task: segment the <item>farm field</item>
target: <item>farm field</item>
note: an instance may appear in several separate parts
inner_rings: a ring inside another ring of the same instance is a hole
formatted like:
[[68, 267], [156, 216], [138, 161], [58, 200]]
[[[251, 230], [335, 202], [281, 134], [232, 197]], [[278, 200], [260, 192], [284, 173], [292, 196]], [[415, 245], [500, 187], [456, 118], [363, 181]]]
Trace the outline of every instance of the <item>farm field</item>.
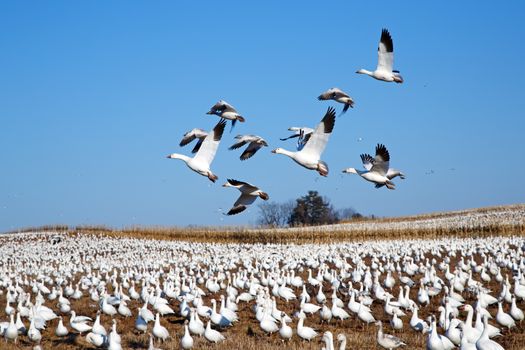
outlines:
[[[58, 319], [50, 319], [41, 331], [40, 347], [62, 349], [96, 348], [70, 326], [71, 313], [60, 311], [61, 302], [67, 301], [76, 314], [95, 318], [98, 310], [102, 311], [100, 321], [109, 335], [114, 318], [122, 348], [147, 348], [155, 322], [148, 322], [146, 334], [135, 328], [139, 308], [145, 306], [155, 314], [165, 300], [174, 313], [160, 316], [160, 324], [168, 330], [169, 337], [164, 343], [155, 338], [155, 347], [163, 349], [179, 349], [185, 321], [192, 310], [198, 311], [205, 327], [208, 318], [204, 315], [215, 299], [217, 303], [215, 318], [220, 315], [221, 297], [229, 300], [227, 305], [236, 310], [238, 321], [224, 328], [213, 325], [226, 339], [214, 345], [203, 337], [192, 335], [195, 349], [319, 349], [325, 345], [322, 334], [330, 330], [336, 343], [337, 334], [345, 334], [348, 349], [377, 349], [377, 325], [359, 319], [359, 299], [369, 305], [371, 316], [383, 322], [384, 332], [398, 336], [408, 349], [424, 349], [429, 335], [412, 329], [410, 320], [416, 307], [421, 321], [431, 325], [429, 316], [437, 317], [437, 333], [444, 335], [444, 315], [440, 309], [446, 301], [450, 319], [466, 320], [469, 309], [460, 307], [459, 303], [475, 307], [477, 302], [493, 316], [489, 323], [499, 328], [502, 334], [493, 339], [507, 349], [522, 349], [525, 342], [524, 325], [519, 320], [510, 330], [497, 322], [498, 303], [486, 295], [503, 300], [503, 311], [510, 314], [513, 296], [519, 309], [525, 310], [525, 277], [523, 279], [525, 239], [521, 234], [501, 230], [500, 235], [485, 233], [480, 237], [436, 237], [415, 239], [361, 240], [353, 242], [264, 244], [197, 242], [140, 238], [87, 230], [83, 231], [10, 233], [0, 236], [0, 323], [5, 330], [9, 322], [8, 305], [16, 313], [29, 311], [32, 305], [44, 304], [62, 319], [70, 334], [64, 337], [55, 336]], [[307, 343], [297, 334], [301, 297], [307, 293], [310, 299], [309, 304], [325, 306], [336, 313], [344, 309], [343, 320], [333, 319], [321, 323], [320, 312], [306, 313], [303, 326], [314, 328], [319, 334]], [[522, 205], [503, 210], [474, 211], [469, 215], [485, 215], [495, 228], [496, 217], [515, 228], [523, 224]], [[369, 224], [395, 227], [410, 222], [429, 228], [423, 215], [419, 219], [381, 220]], [[36, 344], [20, 333], [16, 343], [2, 341], [1, 349], [30, 349]], [[132, 316], [106, 315], [105, 299], [119, 309], [119, 302], [128, 306]], [[398, 317], [403, 322], [402, 330], [393, 331], [390, 323], [391, 303], [407, 316]], [[285, 342], [279, 334], [281, 317], [289, 317], [294, 336]], [[458, 226], [458, 215], [434, 214], [425, 219]], [[277, 331], [270, 335], [262, 329], [260, 319], [276, 325]], [[427, 303], [420, 299], [425, 292], [434, 294]], [[29, 318], [21, 317], [26, 330], [30, 328]], [[391, 295], [388, 312], [385, 308], [387, 295]], [[328, 230], [324, 227], [304, 230]], [[471, 325], [475, 328], [477, 312]], [[41, 317], [36, 310], [35, 322]], [[483, 224], [479, 218], [473, 222]]]

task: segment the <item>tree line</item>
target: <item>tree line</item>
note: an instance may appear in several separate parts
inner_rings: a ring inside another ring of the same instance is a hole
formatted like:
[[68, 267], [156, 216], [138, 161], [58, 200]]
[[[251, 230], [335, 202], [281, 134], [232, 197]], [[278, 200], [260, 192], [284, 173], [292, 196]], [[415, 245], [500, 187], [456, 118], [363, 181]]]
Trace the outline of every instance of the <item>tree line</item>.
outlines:
[[349, 220], [364, 217], [353, 208], [347, 208], [336, 210], [327, 198], [322, 196], [316, 191], [308, 191], [307, 194], [299, 198], [282, 203], [276, 202], [265, 202], [258, 205], [259, 212], [258, 221], [259, 225], [271, 227], [298, 226], [306, 226], [328, 224], [333, 224], [345, 220]]

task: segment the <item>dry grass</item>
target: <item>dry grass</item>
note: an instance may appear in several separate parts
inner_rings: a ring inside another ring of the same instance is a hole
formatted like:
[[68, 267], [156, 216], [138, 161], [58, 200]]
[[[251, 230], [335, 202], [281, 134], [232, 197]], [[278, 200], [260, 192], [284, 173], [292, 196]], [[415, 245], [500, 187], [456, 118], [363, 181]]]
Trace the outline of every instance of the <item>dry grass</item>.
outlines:
[[483, 237], [497, 235], [503, 236], [525, 234], [525, 204], [482, 208], [459, 211], [435, 213], [404, 217], [369, 219], [358, 219], [335, 225], [294, 228], [278, 228], [274, 229], [262, 228], [230, 227], [217, 228], [211, 227], [186, 228], [176, 227], [135, 227], [116, 229], [103, 226], [81, 226], [71, 227], [63, 225], [50, 226], [22, 229], [18, 232], [38, 232], [47, 231], [68, 232], [72, 233], [79, 232], [105, 235], [115, 237], [127, 237], [202, 242], [233, 243], [272, 243], [276, 244], [297, 243], [328, 243], [336, 241], [357, 241], [381, 239], [401, 239], [409, 237], [415, 239], [429, 239], [445, 237]]

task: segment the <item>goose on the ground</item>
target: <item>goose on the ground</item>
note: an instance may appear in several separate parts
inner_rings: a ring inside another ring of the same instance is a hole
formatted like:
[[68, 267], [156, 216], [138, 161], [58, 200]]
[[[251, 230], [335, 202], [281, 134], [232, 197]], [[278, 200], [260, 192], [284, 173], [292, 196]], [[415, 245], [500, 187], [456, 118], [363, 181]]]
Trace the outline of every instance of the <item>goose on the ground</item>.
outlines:
[[194, 128], [184, 134], [182, 139], [180, 142], [179, 146], [183, 147], [192, 142], [193, 140], [198, 139], [198, 141], [195, 145], [191, 152], [194, 153], [192, 154], [197, 153], [201, 146], [204, 140], [208, 134], [209, 133], [204, 130], [199, 128]]
[[387, 189], [395, 190], [395, 185], [388, 176], [390, 156], [386, 147], [379, 143], [376, 147], [376, 154], [375, 158], [372, 158], [368, 155], [360, 155], [365, 169], [364, 171], [353, 168], [348, 168], [342, 171], [345, 173], [351, 173], [359, 175], [366, 180], [375, 184], [377, 189], [386, 185]]
[[392, 335], [386, 334], [383, 333], [382, 322], [378, 320], [375, 324], [379, 326], [377, 336], [377, 341], [380, 346], [386, 349], [387, 349], [391, 350], [403, 345], [407, 345], [400, 339]]
[[203, 176], [207, 176], [210, 181], [214, 182], [219, 178], [209, 169], [214, 158], [224, 131], [226, 122], [222, 119], [205, 138], [202, 145], [199, 150], [193, 158], [181, 154], [173, 153], [166, 158], [183, 160], [190, 169]]
[[234, 187], [238, 189], [241, 193], [241, 194], [232, 207], [225, 215], [234, 215], [239, 213], [243, 211], [256, 200], [257, 196], [266, 201], [269, 199], [268, 194], [264, 192], [257, 187], [251, 184], [244, 182], [232, 179], [228, 179], [226, 183], [222, 187]]
[[376, 70], [372, 72], [364, 69], [359, 69], [356, 73], [368, 75], [378, 80], [389, 82], [403, 83], [403, 79], [399, 72], [400, 71], [393, 70], [394, 56], [394, 52], [393, 41], [389, 32], [387, 29], [383, 29], [381, 35], [380, 42], [378, 48], [378, 64]]
[[238, 120], [240, 122], [245, 122], [245, 118], [240, 115], [232, 105], [223, 100], [219, 100], [215, 105], [213, 105], [207, 113], [209, 115], [216, 115], [224, 119], [231, 120], [232, 122], [231, 127], [233, 128]]
[[244, 160], [248, 159], [254, 155], [260, 148], [268, 146], [267, 142], [262, 137], [255, 135], [238, 135], [234, 138], [238, 141], [230, 147], [229, 146], [229, 150], [234, 150], [239, 148], [247, 144], [249, 145], [240, 156], [240, 160]]
[[349, 108], [353, 108], [354, 102], [352, 98], [349, 95], [338, 88], [334, 87], [329, 89], [318, 96], [318, 100], [333, 100], [340, 103], [344, 104], [343, 111], [344, 114]]
[[321, 176], [327, 176], [329, 172], [328, 165], [323, 161], [320, 158], [327, 144], [334, 127], [336, 114], [334, 107], [329, 107], [325, 115], [312, 134], [305, 146], [299, 151], [293, 152], [280, 148], [273, 150], [272, 153], [284, 154], [292, 159], [298, 164], [308, 169], [318, 171]]

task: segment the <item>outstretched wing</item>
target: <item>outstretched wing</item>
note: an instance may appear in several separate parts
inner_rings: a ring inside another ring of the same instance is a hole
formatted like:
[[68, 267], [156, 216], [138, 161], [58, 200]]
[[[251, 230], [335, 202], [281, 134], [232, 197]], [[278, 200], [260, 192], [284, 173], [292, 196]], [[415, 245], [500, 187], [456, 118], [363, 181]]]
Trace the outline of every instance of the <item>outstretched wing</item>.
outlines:
[[241, 154], [240, 159], [243, 160], [249, 159], [251, 157], [262, 147], [262, 145], [256, 142], [251, 142], [244, 152]]
[[204, 140], [204, 138], [200, 139], [199, 140], [196, 144], [192, 150], [192, 154], [193, 152], [194, 154], [198, 152], [200, 148], [201, 147]]
[[389, 168], [389, 164], [390, 156], [388, 151], [384, 145], [379, 143], [376, 147], [376, 156], [375, 156], [372, 168], [370, 170], [371, 172], [375, 172], [381, 175], [385, 176], [387, 173]]
[[309, 139], [300, 152], [310, 153], [310, 154], [320, 158], [320, 157], [326, 146], [335, 124], [335, 119], [336, 115], [334, 107], [329, 107], [325, 115], [314, 131], [311, 135]]
[[197, 161], [203, 161], [210, 165], [214, 158], [226, 125], [226, 120], [221, 119], [214, 128], [205, 138], [202, 145], [197, 153], [194, 158]]
[[256, 200], [257, 196], [253, 195], [245, 194], [241, 194], [240, 196], [234, 204], [234, 207], [241, 205], [247, 206], [251, 204]]
[[363, 166], [366, 170], [370, 171], [374, 163], [374, 159], [371, 155], [367, 154], [362, 154], [360, 155], [363, 165]]
[[383, 29], [381, 35], [380, 42], [378, 48], [378, 61], [377, 70], [381, 70], [389, 72], [392, 72], [393, 68], [393, 59], [394, 61], [393, 52], [393, 42], [390, 34], [387, 29]]
[[179, 146], [184, 146], [188, 144], [197, 138], [201, 138], [205, 137], [207, 133], [203, 130], [202, 129], [194, 128], [184, 134], [182, 139], [180, 142]]
[[250, 184], [249, 183], [233, 179], [227, 179], [227, 180], [231, 185], [236, 186], [245, 185], [250, 186], [254, 186]]

